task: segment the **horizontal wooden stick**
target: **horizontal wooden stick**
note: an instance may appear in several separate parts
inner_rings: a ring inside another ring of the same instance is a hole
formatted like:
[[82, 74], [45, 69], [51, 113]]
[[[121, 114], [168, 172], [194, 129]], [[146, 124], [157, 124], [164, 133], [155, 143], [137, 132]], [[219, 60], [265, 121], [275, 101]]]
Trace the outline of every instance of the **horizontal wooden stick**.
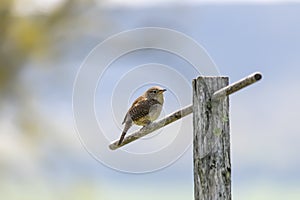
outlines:
[[225, 87], [215, 92], [214, 93], [212, 96], [212, 100], [217, 100], [221, 98], [229, 95], [233, 93], [238, 91], [239, 90], [256, 82], [260, 80], [262, 77], [261, 73], [257, 72], [256, 72], [240, 80]]
[[169, 124], [178, 120], [192, 113], [193, 111], [192, 105], [189, 106], [173, 113], [163, 119], [159, 120], [158, 122], [154, 122], [144, 127], [138, 131], [126, 137], [125, 138], [120, 146], [119, 144], [118, 146], [118, 141], [116, 141], [109, 145], [109, 148], [112, 150], [118, 149], [119, 148], [142, 137]]

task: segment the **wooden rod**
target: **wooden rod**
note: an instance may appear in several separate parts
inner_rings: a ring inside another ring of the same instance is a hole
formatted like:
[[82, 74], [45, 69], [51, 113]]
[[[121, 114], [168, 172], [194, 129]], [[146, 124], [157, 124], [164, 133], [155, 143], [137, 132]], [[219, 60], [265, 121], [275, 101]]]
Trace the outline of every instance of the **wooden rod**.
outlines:
[[215, 92], [214, 93], [212, 96], [212, 100], [217, 100], [226, 96], [228, 96], [233, 93], [238, 91], [239, 90], [248, 86], [262, 79], [262, 74], [258, 72], [256, 72], [240, 80], [225, 87]]

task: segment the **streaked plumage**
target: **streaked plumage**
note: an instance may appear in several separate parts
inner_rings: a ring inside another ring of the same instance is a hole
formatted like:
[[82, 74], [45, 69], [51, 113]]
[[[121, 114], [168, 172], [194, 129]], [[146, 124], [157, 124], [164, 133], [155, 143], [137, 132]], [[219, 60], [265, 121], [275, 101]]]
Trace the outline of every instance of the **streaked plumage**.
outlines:
[[122, 142], [128, 130], [132, 125], [133, 123], [140, 126], [145, 126], [156, 120], [159, 116], [161, 112], [164, 101], [163, 92], [167, 90], [160, 87], [156, 86], [149, 89], [141, 96], [136, 99], [126, 114], [122, 124], [126, 124], [121, 135], [118, 145], [120, 145]]

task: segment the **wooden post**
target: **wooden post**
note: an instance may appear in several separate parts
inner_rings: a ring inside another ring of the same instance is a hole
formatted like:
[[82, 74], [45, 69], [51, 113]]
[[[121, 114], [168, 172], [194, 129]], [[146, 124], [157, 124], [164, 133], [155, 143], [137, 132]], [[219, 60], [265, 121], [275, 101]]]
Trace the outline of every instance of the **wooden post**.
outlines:
[[199, 77], [193, 81], [193, 109], [194, 143], [193, 141], [194, 149], [194, 188], [195, 200], [231, 200], [231, 173], [230, 150], [229, 119], [229, 100], [228, 96], [224, 95], [223, 98], [214, 98], [214, 93], [228, 85], [228, 77]]

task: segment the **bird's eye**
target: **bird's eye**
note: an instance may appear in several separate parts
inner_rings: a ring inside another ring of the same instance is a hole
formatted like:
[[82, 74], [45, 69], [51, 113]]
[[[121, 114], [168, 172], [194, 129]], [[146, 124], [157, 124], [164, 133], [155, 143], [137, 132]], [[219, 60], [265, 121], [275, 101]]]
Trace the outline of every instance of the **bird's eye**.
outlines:
[[155, 94], [158, 92], [155, 90], [151, 91]]

